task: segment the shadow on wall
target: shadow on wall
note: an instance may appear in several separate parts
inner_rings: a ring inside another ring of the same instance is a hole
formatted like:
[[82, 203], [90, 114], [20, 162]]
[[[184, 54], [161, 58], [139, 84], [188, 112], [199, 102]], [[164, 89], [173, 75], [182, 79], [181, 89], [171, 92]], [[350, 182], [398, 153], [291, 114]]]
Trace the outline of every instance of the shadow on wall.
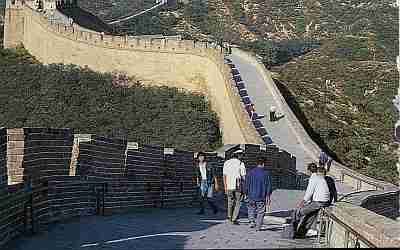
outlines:
[[337, 162], [344, 165], [344, 163], [338, 159], [338, 157], [335, 152], [331, 151], [329, 148], [318, 133], [316, 133], [309, 123], [304, 113], [301, 109], [299, 104], [291, 93], [287, 86], [283, 84], [283, 83], [276, 79], [272, 79], [285, 99], [291, 109], [303, 126], [307, 133], [316, 144], [324, 151], [329, 155]]

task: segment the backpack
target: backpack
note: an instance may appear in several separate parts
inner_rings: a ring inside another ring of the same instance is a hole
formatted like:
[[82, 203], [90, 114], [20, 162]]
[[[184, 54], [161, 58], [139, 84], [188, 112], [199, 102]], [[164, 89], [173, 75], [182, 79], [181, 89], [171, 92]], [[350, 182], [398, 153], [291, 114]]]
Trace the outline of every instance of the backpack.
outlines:
[[[243, 176], [241, 176], [240, 167], [239, 169], [239, 176], [236, 180], [236, 191], [243, 193], [245, 193], [245, 180]], [[241, 165], [244, 163], [242, 162], [239, 164]]]

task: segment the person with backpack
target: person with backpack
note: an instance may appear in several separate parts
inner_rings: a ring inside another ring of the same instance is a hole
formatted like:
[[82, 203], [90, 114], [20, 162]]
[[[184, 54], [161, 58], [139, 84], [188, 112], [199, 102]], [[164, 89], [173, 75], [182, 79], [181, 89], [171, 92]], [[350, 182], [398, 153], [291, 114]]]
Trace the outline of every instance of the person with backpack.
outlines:
[[272, 183], [270, 174], [268, 170], [265, 170], [265, 157], [260, 157], [257, 161], [257, 167], [253, 168], [248, 174], [246, 178], [246, 185], [245, 192], [248, 198], [248, 216], [251, 228], [256, 228], [256, 231], [260, 231], [263, 224], [264, 217], [266, 206], [270, 206], [271, 204]]
[[[322, 173], [318, 173], [318, 169], [317, 164], [311, 162], [308, 166], [308, 170], [312, 173], [304, 197], [293, 212], [292, 217], [293, 228], [295, 229], [295, 237], [302, 238], [306, 235], [307, 231], [312, 227], [314, 220], [318, 213], [321, 208], [329, 206], [330, 194], [328, 186], [326, 181]], [[315, 236], [315, 233], [312, 229], [311, 231]]]
[[227, 215], [228, 219], [232, 224], [236, 225], [240, 224], [237, 221], [242, 201], [244, 197], [244, 184], [246, 173], [246, 169], [244, 163], [238, 158], [241, 158], [243, 152], [241, 149], [233, 152], [233, 157], [225, 162], [223, 168], [223, 173], [224, 189], [227, 196], [228, 202]]
[[200, 191], [199, 199], [200, 203], [200, 210], [197, 214], [201, 215], [205, 213], [205, 203], [206, 199], [212, 209], [214, 214], [218, 213], [218, 209], [212, 200], [213, 196], [214, 184], [217, 182], [213, 167], [206, 160], [206, 156], [204, 152], [199, 152], [197, 156], [198, 161], [196, 171], [195, 170], [196, 176], [197, 186], [199, 187]]
[[323, 151], [320, 152], [319, 161], [319, 165], [324, 167], [326, 170], [329, 169], [333, 160], [330, 156]]
[[338, 198], [338, 195], [334, 179], [326, 174], [330, 171], [330, 166], [327, 168], [324, 167], [324, 165], [320, 164], [319, 169], [316, 171], [322, 174], [322, 177], [323, 175], [327, 183], [330, 194], [329, 203], [330, 206], [333, 202], [337, 202]]

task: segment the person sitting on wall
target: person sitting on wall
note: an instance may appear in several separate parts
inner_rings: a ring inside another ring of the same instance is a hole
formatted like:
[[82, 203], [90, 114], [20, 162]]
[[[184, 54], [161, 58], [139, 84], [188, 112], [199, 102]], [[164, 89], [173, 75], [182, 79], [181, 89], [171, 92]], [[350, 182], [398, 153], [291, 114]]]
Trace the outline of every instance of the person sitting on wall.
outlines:
[[[330, 195], [329, 188], [325, 179], [322, 173], [317, 173], [318, 169], [317, 165], [315, 163], [311, 163], [308, 165], [308, 169], [312, 174], [310, 178], [304, 198], [300, 202], [297, 207], [292, 214], [292, 219], [293, 227], [295, 230], [295, 238], [302, 238], [306, 236], [313, 236], [317, 234], [316, 230], [312, 229], [315, 225], [316, 218], [320, 209], [329, 206]], [[310, 230], [310, 232], [306, 231]]]
[[322, 176], [324, 176], [325, 180], [327, 183], [329, 189], [330, 195], [329, 201], [329, 205], [333, 205], [331, 204], [337, 202], [338, 198], [338, 195], [334, 179], [332, 177], [328, 176], [327, 175], [330, 169], [330, 165], [326, 168], [321, 162], [317, 171], [318, 173], [322, 173]]
[[199, 199], [200, 203], [200, 211], [196, 214], [202, 215], [205, 211], [205, 203], [206, 199], [212, 209], [214, 214], [218, 213], [218, 208], [211, 199], [213, 198], [213, 194], [214, 186], [217, 182], [213, 167], [206, 161], [206, 156], [204, 152], [199, 152], [197, 156], [198, 163], [196, 169], [196, 176], [197, 186], [199, 187], [200, 191]]
[[270, 121], [272, 122], [277, 121], [284, 117], [285, 115], [277, 111], [275, 106], [271, 106], [270, 111]]

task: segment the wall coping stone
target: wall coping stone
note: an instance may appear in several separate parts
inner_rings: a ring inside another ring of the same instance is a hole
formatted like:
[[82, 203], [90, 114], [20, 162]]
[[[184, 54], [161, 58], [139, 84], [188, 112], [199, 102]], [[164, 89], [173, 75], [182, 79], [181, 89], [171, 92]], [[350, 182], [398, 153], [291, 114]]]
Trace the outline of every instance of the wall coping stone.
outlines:
[[339, 221], [346, 222], [346, 225], [362, 237], [378, 248], [383, 247], [400, 247], [400, 223], [398, 222], [372, 212], [364, 208], [345, 202], [337, 202], [334, 206], [325, 209], [328, 214], [334, 218], [338, 219]]

